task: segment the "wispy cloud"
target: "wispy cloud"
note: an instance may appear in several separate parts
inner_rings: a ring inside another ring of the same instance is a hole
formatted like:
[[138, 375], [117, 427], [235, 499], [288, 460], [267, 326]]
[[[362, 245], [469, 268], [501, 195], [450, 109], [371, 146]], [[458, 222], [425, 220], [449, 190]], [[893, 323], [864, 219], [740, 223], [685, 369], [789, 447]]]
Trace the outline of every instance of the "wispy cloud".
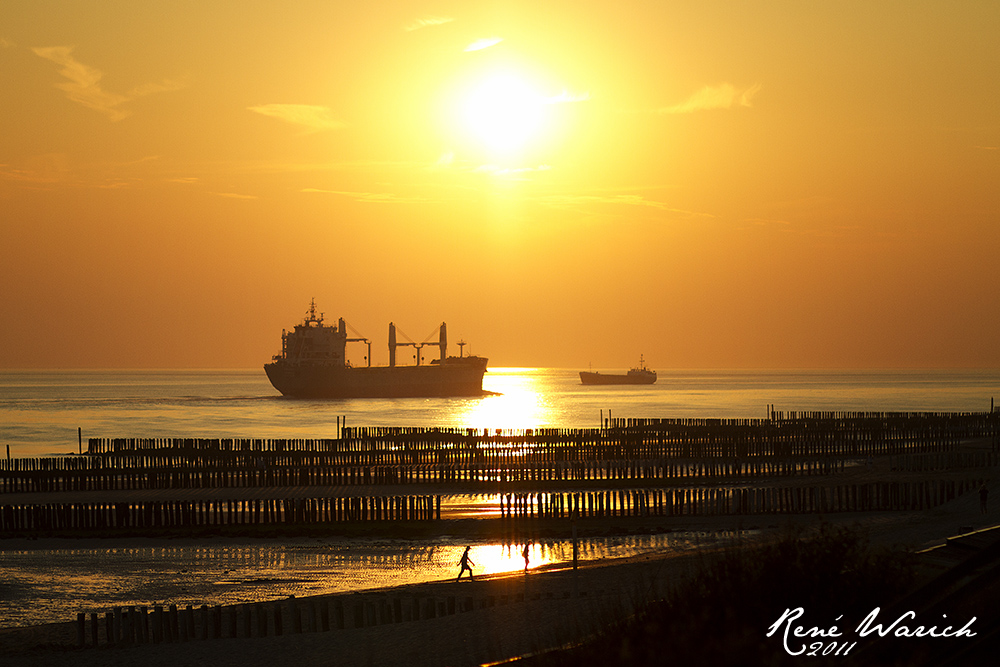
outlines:
[[329, 194], [347, 197], [357, 201], [373, 203], [426, 203], [432, 201], [425, 197], [421, 197], [401, 196], [394, 193], [380, 192], [381, 193], [371, 192], [345, 191], [310, 188], [305, 188], [300, 191], [306, 193]]
[[578, 207], [582, 205], [589, 207], [595, 205], [642, 207], [655, 209], [676, 214], [684, 218], [695, 219], [699, 218], [708, 219], [716, 217], [711, 214], [675, 208], [661, 201], [650, 199], [638, 194], [604, 194], [582, 195], [556, 195], [541, 196], [540, 201], [551, 206], [562, 208]]
[[483, 50], [491, 47], [503, 41], [503, 39], [499, 37], [490, 37], [488, 38], [483, 38], [470, 43], [463, 51], [468, 52]]
[[503, 167], [495, 165], [481, 165], [471, 170], [475, 173], [487, 173], [496, 176], [515, 176], [528, 173], [549, 171], [553, 168], [549, 165], [544, 164], [540, 165], [527, 167]]
[[569, 103], [586, 101], [590, 99], [589, 92], [579, 93], [574, 93], [564, 90], [558, 95], [550, 97], [545, 100], [546, 103], [551, 104]]
[[5, 38], [0, 37], [0, 48], [13, 48], [15, 45], [15, 43]]
[[750, 107], [752, 99], [761, 88], [760, 84], [756, 84], [748, 88], [741, 90], [728, 83], [723, 83], [716, 86], [706, 86], [694, 94], [681, 104], [657, 109], [657, 113], [689, 113], [702, 110], [721, 109], [727, 109], [735, 107]]
[[270, 117], [277, 118], [293, 124], [302, 126], [311, 131], [318, 131], [344, 128], [345, 124], [333, 117], [331, 110], [326, 106], [293, 104], [267, 104], [248, 108], [252, 111]]
[[66, 159], [64, 155], [53, 154], [32, 159], [31, 164], [23, 166], [16, 166], [8, 164], [0, 164], [0, 180], [18, 183], [22, 186], [32, 187], [47, 186], [65, 182], [70, 175], [66, 163]]
[[429, 17], [418, 19], [406, 26], [404, 26], [404, 30], [408, 31], [413, 31], [428, 27], [430, 27], [445, 24], [454, 21], [455, 19], [451, 17]]
[[103, 114], [113, 121], [119, 121], [129, 116], [131, 112], [120, 107], [134, 99], [154, 93], [174, 91], [184, 87], [185, 83], [180, 80], [167, 80], [157, 83], [149, 83], [138, 86], [126, 94], [113, 93], [104, 90], [100, 83], [104, 75], [102, 71], [79, 62], [72, 55], [73, 47], [66, 46], [32, 48], [35, 54], [62, 67], [59, 71], [68, 81], [56, 84], [56, 87], [65, 92], [70, 100]]
[[28, 189], [73, 188], [90, 188], [117, 189], [136, 186], [148, 179], [153, 165], [159, 160], [159, 156], [152, 155], [125, 161], [107, 161], [84, 163], [73, 161], [68, 154], [58, 153], [50, 153], [26, 157], [17, 165], [0, 165], [0, 181], [11, 181], [19, 187]]
[[249, 195], [236, 193], [224, 192], [215, 192], [211, 193], [221, 197], [244, 200], [252, 200], [259, 198], [255, 195]]

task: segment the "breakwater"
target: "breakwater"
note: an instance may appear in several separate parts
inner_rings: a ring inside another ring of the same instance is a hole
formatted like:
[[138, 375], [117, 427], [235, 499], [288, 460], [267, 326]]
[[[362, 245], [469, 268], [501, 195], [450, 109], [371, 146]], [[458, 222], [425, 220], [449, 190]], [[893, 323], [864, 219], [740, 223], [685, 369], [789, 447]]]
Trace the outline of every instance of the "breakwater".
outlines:
[[[819, 486], [730, 488], [633, 489], [574, 493], [537, 493], [500, 495], [500, 520], [512, 526], [528, 520], [634, 518], [691, 516], [745, 516], [765, 514], [922, 510], [946, 503], [984, 483], [983, 479], [962, 479]], [[227, 500], [36, 504], [0, 506], [0, 536], [88, 532], [135, 534], [154, 534], [165, 529], [213, 529], [218, 532], [245, 527], [332, 527], [345, 523], [434, 521], [441, 519], [441, 495], [420, 497], [359, 497], [237, 501]]]
[[29, 492], [398, 484], [467, 484], [498, 492], [510, 487], [623, 483], [654, 485], [702, 481], [745, 480], [761, 477], [833, 474], [872, 457], [937, 455], [946, 467], [957, 443], [972, 438], [990, 438], [992, 451], [980, 457], [978, 466], [993, 466], [1000, 441], [1000, 412], [980, 413], [839, 413], [781, 414], [762, 420], [610, 420], [608, 428], [505, 430], [386, 428], [344, 428], [340, 439], [198, 439], [90, 438], [85, 455], [0, 461], [0, 494]]
[[[981, 484], [998, 462], [999, 412], [984, 413], [845, 413], [775, 414], [764, 420], [613, 420], [599, 429], [472, 430], [466, 429], [344, 428], [338, 439], [89, 439], [86, 455], [40, 459], [14, 459], [0, 462], [0, 531], [1, 535], [100, 531], [117, 533], [236, 526], [330, 526], [366, 522], [440, 521], [442, 493], [496, 493], [502, 520], [800, 513], [923, 509], [944, 503]], [[74, 492], [154, 492], [152, 497], [110, 496], [102, 503]], [[909, 471], [947, 470], [948, 476], [919, 480], [906, 477]], [[315, 490], [311, 497], [280, 497], [289, 486]], [[159, 489], [185, 489], [185, 498], [155, 496]], [[975, 452], [956, 451], [958, 444], [972, 439], [980, 443]], [[26, 500], [34, 493], [47, 493], [45, 501]], [[248, 499], [245, 488], [267, 489]], [[201, 489], [212, 489], [211, 498], [197, 496]]]

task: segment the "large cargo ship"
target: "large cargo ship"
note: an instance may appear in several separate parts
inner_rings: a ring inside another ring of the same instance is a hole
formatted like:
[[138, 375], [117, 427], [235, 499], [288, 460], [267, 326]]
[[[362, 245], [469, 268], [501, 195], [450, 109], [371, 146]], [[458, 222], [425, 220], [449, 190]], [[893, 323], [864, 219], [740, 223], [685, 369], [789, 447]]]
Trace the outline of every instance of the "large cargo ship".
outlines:
[[[389, 323], [389, 366], [371, 366], [371, 342], [363, 337], [349, 338], [345, 321], [341, 317], [336, 326], [326, 326], [313, 300], [303, 323], [282, 334], [282, 352], [263, 368], [273, 386], [285, 396], [299, 398], [441, 397], [484, 395], [482, 379], [487, 367], [488, 358], [463, 355], [465, 342], [459, 342], [460, 353], [459, 357], [447, 356], [447, 341], [446, 324], [441, 323], [438, 340], [423, 343], [397, 342], [396, 327]], [[368, 344], [367, 366], [355, 367], [346, 359], [346, 345], [349, 341]], [[396, 348], [410, 345], [416, 348], [415, 365], [400, 366], [396, 364]], [[425, 344], [439, 347], [440, 358], [422, 364], [421, 349]]]
[[640, 356], [640, 363], [638, 367], [630, 369], [626, 374], [604, 374], [599, 372], [581, 371], [579, 374], [581, 379], [581, 383], [587, 385], [619, 385], [652, 384], [656, 382], [657, 377], [656, 372], [648, 369], [645, 365], [644, 360]]

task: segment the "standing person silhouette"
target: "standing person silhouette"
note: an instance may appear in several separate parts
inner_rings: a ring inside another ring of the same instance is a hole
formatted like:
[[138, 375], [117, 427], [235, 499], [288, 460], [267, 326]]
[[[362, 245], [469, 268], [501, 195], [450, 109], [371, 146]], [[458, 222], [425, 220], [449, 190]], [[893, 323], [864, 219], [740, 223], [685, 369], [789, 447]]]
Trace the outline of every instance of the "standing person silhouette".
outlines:
[[469, 555], [470, 547], [467, 546], [459, 562], [461, 568], [458, 576], [455, 581], [458, 582], [465, 571], [468, 570], [470, 580], [474, 581], [473, 573], [471, 566], [475, 564], [471, 559]]
[[524, 570], [526, 573], [529, 565], [530, 544], [526, 543], [523, 549], [522, 554], [525, 565]]

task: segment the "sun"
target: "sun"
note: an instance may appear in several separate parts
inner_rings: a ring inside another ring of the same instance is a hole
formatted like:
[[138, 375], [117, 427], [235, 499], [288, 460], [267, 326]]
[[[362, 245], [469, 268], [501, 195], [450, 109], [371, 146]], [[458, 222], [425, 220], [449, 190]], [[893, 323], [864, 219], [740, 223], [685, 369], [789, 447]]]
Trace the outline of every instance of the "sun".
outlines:
[[542, 139], [545, 132], [548, 118], [548, 98], [525, 77], [513, 72], [495, 72], [473, 82], [460, 97], [457, 110], [457, 123], [468, 141], [496, 156], [512, 156], [520, 153]]

